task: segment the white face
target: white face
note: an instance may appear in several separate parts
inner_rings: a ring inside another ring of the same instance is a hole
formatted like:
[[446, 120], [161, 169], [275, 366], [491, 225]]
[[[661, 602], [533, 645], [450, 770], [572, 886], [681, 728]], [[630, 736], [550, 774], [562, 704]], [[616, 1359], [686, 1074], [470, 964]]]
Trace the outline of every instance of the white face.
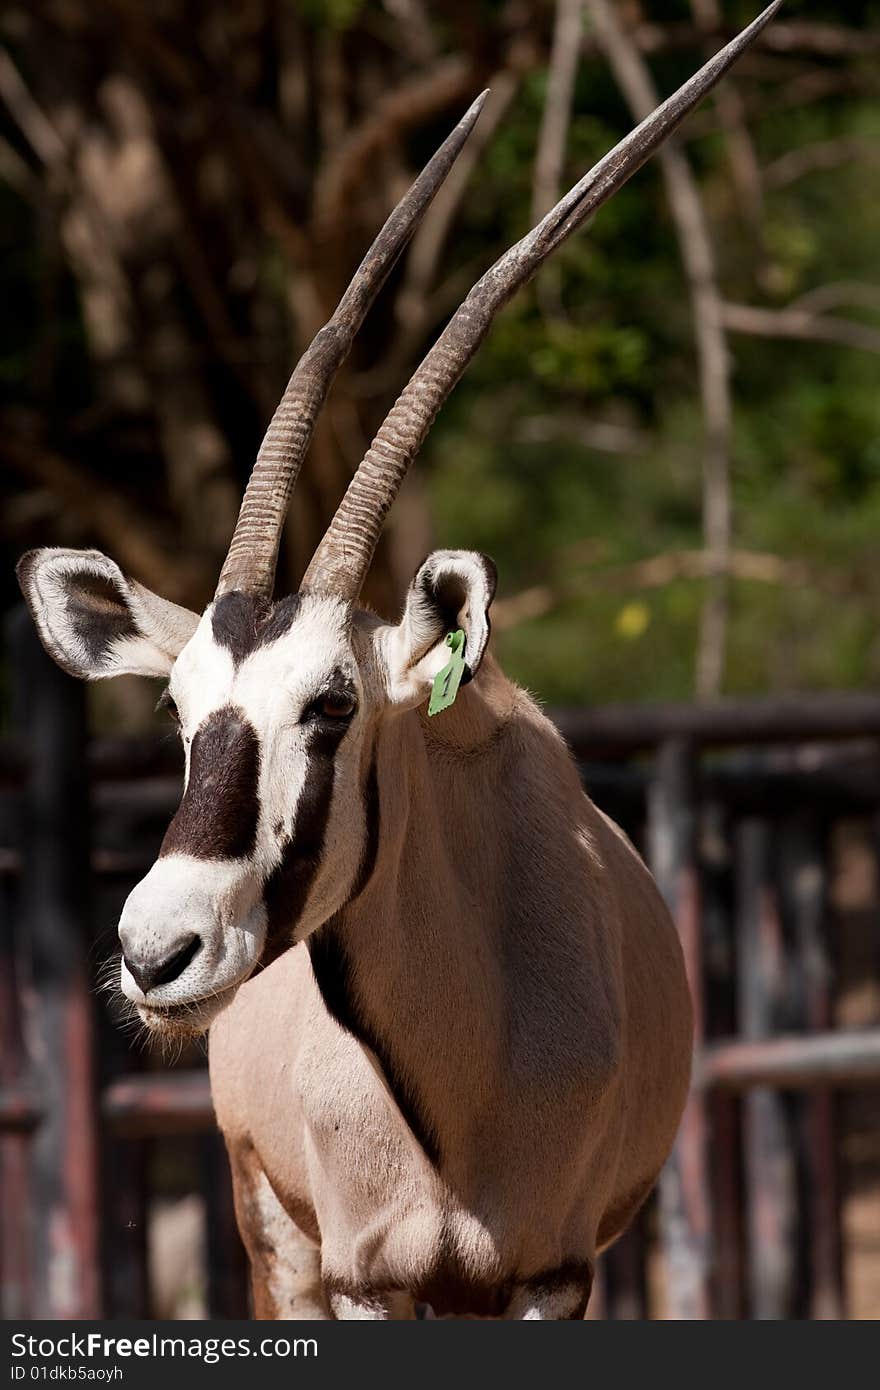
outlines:
[[237, 591], [220, 597], [200, 619], [130, 580], [102, 553], [47, 549], [27, 553], [17, 568], [22, 589], [47, 651], [71, 674], [90, 680], [131, 672], [167, 680], [167, 701], [179, 718], [186, 759], [185, 793], [153, 867], [126, 901], [119, 928], [123, 954], [121, 988], [151, 1031], [172, 1035], [202, 1031], [258, 964], [313, 932], [359, 892], [377, 843], [378, 801], [374, 755], [378, 721], [387, 714], [413, 709], [427, 701], [433, 679], [449, 660], [445, 635], [461, 627], [470, 671], [477, 671], [489, 636], [488, 609], [496, 586], [492, 561], [471, 552], [441, 550], [428, 557], [413, 579], [400, 623], [384, 624], [329, 595], [292, 595], [271, 607]]
[[349, 608], [335, 599], [298, 595], [277, 605], [264, 628], [257, 630], [252, 599], [232, 593], [211, 606], [177, 659], [169, 679], [166, 701], [177, 715], [186, 758], [185, 793], [154, 866], [128, 897], [118, 929], [123, 949], [121, 988], [149, 1027], [164, 1032], [204, 1028], [271, 947], [304, 938], [343, 905], [356, 882], [366, 836], [367, 810], [363, 748], [369, 701], [353, 644]]

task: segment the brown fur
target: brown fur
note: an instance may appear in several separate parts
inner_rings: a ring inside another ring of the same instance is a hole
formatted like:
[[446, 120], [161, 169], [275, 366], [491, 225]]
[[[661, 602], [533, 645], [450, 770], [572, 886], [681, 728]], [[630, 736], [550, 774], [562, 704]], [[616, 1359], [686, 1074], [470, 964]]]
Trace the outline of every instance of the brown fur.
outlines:
[[[598, 1249], [618, 1235], [652, 1186], [672, 1144], [687, 1089], [691, 1048], [691, 1011], [676, 932], [651, 877], [625, 837], [585, 798], [571, 757], [554, 727], [488, 658], [452, 710], [429, 722], [423, 712], [378, 712], [372, 735], [381, 823], [373, 869], [357, 897], [333, 917], [331, 930], [343, 945], [359, 1013], [382, 1048], [438, 1140], [439, 1162], [433, 1164], [407, 1123], [372, 1049], [333, 1019], [317, 986], [306, 945], [296, 945], [243, 987], [211, 1029], [211, 1077], [217, 1113], [232, 1155], [243, 1233], [252, 1253], [260, 1246], [268, 1201], [276, 1247], [280, 1228], [301, 1264], [304, 1240], [327, 1293], [363, 1308], [357, 1316], [388, 1316], [430, 1292], [462, 1314], [554, 1295], [554, 1271], [591, 1269]], [[279, 1307], [268, 1290], [288, 1277], [261, 1254], [254, 1268], [258, 1310]], [[285, 1299], [286, 1316], [317, 1316], [314, 1289], [307, 1299]], [[261, 1182], [264, 1202], [247, 1205], [240, 1193]]]

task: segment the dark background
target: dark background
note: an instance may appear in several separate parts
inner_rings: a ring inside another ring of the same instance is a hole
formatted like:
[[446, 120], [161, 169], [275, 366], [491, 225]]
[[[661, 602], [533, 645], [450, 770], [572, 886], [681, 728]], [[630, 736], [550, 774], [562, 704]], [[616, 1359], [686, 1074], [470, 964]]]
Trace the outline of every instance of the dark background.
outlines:
[[[299, 485], [284, 553], [282, 585], [294, 584], [366, 443], [410, 371], [474, 278], [633, 123], [585, 7], [534, 0], [426, 4], [419, 0], [225, 0], [221, 3], [42, 0], [3, 9], [0, 78], [0, 455], [3, 465], [2, 600], [15, 600], [11, 563], [28, 544], [97, 545], [165, 595], [200, 607], [210, 596], [252, 458], [293, 362], [331, 309], [394, 200], [480, 87], [494, 92], [466, 158], [378, 303], [340, 377]], [[572, 701], [870, 686], [878, 675], [875, 540], [880, 511], [879, 287], [877, 283], [880, 13], [875, 3], [788, 3], [766, 36], [687, 126], [683, 146], [715, 274], [709, 295], [695, 303], [686, 268], [695, 240], [655, 159], [506, 311], [438, 423], [381, 549], [369, 596], [388, 610], [430, 543], [484, 547], [498, 560], [502, 586], [496, 628], [508, 669], [549, 699]], [[708, 48], [755, 13], [752, 3], [621, 3], [613, 6], [627, 45], [662, 96], [689, 75]], [[729, 411], [701, 390], [699, 337], [715, 306], [723, 323], [709, 332], [709, 373], [728, 379]], [[708, 475], [718, 503], [732, 502], [732, 524], [712, 530]], [[131, 696], [107, 693], [113, 720], [137, 718]], [[721, 467], [709, 466], [720, 434]]]
[[[752, 2], [615, 0], [609, 47], [598, 0], [448, 0], [10, 0], [0, 17], [0, 607], [18, 604], [13, 563], [29, 545], [97, 546], [162, 595], [198, 608], [210, 599], [254, 454], [294, 361], [326, 318], [388, 211], [479, 89], [493, 92], [468, 149], [385, 288], [338, 379], [301, 476], [283, 545], [278, 588], [292, 587], [387, 407], [474, 279], [634, 123], [626, 72], [664, 97], [757, 10]], [[779, 19], [684, 129], [676, 158], [652, 161], [506, 310], [441, 416], [392, 516], [366, 591], [389, 614], [430, 545], [475, 546], [495, 556], [502, 577], [493, 626], [505, 669], [551, 704], [873, 691], [879, 674], [877, 533], [880, 526], [880, 4], [787, 2]], [[0, 1090], [33, 1073], [52, 1093], [34, 1139], [3, 1138], [0, 1270], [5, 1309], [21, 1309], [8, 1252], [44, 1207], [17, 1202], [29, 1171], [47, 1173], [72, 1134], [94, 1152], [106, 1310], [116, 1315], [242, 1313], [245, 1299], [221, 1153], [206, 1109], [165, 1125], [165, 1137], [116, 1109], [94, 1130], [69, 1128], [67, 1066], [107, 1087], [128, 1076], [164, 1078], [166, 1063], [131, 1046], [93, 993], [126, 891], [151, 862], [179, 787], [149, 683], [127, 678], [72, 693], [22, 657], [21, 628], [1, 660], [4, 743], [0, 735], [0, 983]], [[757, 990], [761, 1032], [873, 1028], [880, 1022], [878, 872], [880, 761], [876, 730], [839, 751], [791, 734], [784, 750], [703, 760], [695, 806], [709, 1040], [746, 1031]], [[712, 1109], [709, 1149], [724, 1315], [877, 1316], [880, 1309], [880, 1131], [876, 1092], [755, 1093]], [[593, 1313], [622, 1317], [669, 1310], [654, 1204], [605, 1265]], [[586, 769], [588, 787], [649, 853], [650, 739]], [[34, 763], [50, 783], [64, 761], [51, 821], [34, 836]], [[72, 999], [85, 1021], [81, 1051], [44, 1045]], [[78, 1265], [67, 1262], [62, 1300], [42, 1307], [76, 1307]], [[39, 909], [54, 843], [68, 863]], [[57, 742], [26, 746], [39, 709]], [[44, 1249], [33, 1267], [48, 1289], [54, 1265]], [[59, 972], [52, 943], [64, 939], [71, 968]], [[152, 730], [149, 745], [107, 743]], [[91, 862], [89, 892], [70, 885]], [[195, 1075], [201, 1054], [176, 1059]]]

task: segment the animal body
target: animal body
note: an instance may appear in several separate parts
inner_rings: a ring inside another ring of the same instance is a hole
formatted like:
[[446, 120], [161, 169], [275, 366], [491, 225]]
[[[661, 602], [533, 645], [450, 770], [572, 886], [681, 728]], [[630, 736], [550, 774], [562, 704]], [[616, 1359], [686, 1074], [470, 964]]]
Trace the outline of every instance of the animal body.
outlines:
[[[185, 792], [153, 868], [128, 897], [120, 923], [122, 989], [152, 1032], [172, 1037], [210, 1028], [211, 1089], [231, 1158], [239, 1223], [251, 1260], [258, 1317], [410, 1318], [419, 1302], [440, 1314], [536, 1319], [584, 1317], [597, 1253], [622, 1231], [652, 1187], [671, 1146], [688, 1087], [692, 1018], [678, 937], [655, 884], [625, 836], [584, 796], [575, 765], [552, 723], [499, 669], [488, 647], [496, 575], [491, 561], [470, 551], [434, 551], [415, 574], [399, 621], [387, 622], [357, 605], [383, 519], [432, 421], [505, 300], [659, 145], [776, 11], [779, 1], [623, 142], [476, 285], [394, 407], [354, 477], [297, 593], [272, 602], [278, 543], [293, 484], [331, 379], [384, 278], [476, 120], [477, 102], [393, 212], [332, 318], [296, 368], [258, 456], [214, 600], [200, 617], [143, 588], [98, 551], [35, 550], [19, 563], [20, 583], [47, 649], [67, 671], [91, 679], [132, 671], [163, 678], [186, 752]], [[427, 699], [450, 659], [449, 634], [464, 644], [464, 679], [455, 701], [431, 718]]]

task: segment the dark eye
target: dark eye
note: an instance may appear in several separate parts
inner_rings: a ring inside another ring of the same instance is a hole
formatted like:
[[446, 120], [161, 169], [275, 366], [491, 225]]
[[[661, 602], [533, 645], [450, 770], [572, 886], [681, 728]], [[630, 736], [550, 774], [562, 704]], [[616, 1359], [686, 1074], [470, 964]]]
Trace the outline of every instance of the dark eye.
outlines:
[[316, 708], [321, 717], [334, 720], [341, 720], [348, 719], [354, 714], [356, 707], [355, 701], [350, 697], [342, 695], [327, 695], [318, 700]]
[[331, 691], [316, 697], [310, 705], [306, 707], [303, 716], [304, 720], [320, 720], [342, 722], [350, 719], [356, 711], [357, 705], [355, 699], [345, 691]]

